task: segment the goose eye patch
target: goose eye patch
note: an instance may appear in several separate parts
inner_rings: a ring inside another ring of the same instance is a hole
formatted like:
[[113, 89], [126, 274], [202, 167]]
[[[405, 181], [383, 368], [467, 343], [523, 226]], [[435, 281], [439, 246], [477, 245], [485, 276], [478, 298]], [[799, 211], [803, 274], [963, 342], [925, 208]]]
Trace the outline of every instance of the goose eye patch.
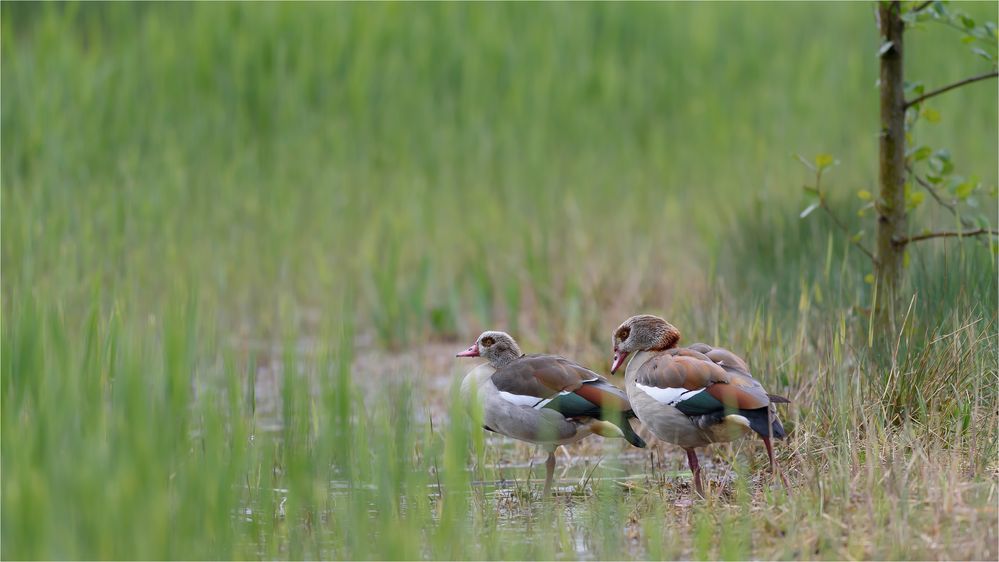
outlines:
[[618, 333], [618, 338], [621, 340], [626, 340], [630, 334], [630, 329], [628, 328], [622, 328]]
[[483, 338], [481, 342], [483, 346], [487, 347], [492, 346], [495, 342], [495, 340], [491, 337], [485, 337], [487, 338]]

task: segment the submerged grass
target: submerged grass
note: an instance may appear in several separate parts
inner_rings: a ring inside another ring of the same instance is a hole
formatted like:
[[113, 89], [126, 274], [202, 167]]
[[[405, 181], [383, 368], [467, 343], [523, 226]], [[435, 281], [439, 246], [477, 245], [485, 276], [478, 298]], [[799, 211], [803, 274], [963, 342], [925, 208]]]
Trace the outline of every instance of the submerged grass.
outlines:
[[[913, 256], [908, 277], [913, 303], [897, 316], [897, 338], [887, 351], [870, 346], [866, 265], [824, 222], [797, 220], [802, 172], [789, 154], [831, 151], [844, 163], [829, 180], [842, 196], [874, 183], [876, 39], [868, 5], [454, 5], [2, 4], [0, 14], [3, 219], [0, 347], [2, 558], [538, 558], [997, 558], [997, 267], [989, 248], [974, 243], [932, 242]], [[754, 441], [709, 449], [711, 498], [692, 504], [682, 458], [667, 446], [634, 456], [616, 443], [592, 439], [569, 454], [602, 460], [571, 469], [577, 492], [542, 504], [522, 467], [531, 449], [487, 439], [448, 394], [468, 365], [420, 359], [419, 349], [461, 349], [484, 327], [508, 329], [531, 350], [559, 351], [590, 365], [605, 365], [609, 332], [638, 310], [664, 314], [684, 331], [684, 341], [716, 342], [744, 354], [770, 391], [792, 396], [783, 416], [791, 436], [777, 451], [794, 487], [789, 496], [765, 473], [762, 449]], [[996, 183], [996, 86], [989, 82], [938, 99], [943, 123], [919, 133], [921, 142], [949, 145], [962, 173]], [[942, 85], [977, 68], [946, 28], [913, 35], [910, 73]], [[967, 8], [994, 21], [994, 5]], [[994, 215], [994, 199], [976, 202]]]

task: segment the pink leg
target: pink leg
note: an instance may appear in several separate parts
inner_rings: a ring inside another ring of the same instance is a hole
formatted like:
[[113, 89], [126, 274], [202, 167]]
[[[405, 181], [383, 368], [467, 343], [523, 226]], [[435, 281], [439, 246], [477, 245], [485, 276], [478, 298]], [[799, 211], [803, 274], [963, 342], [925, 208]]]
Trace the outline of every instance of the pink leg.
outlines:
[[693, 448], [685, 449], [687, 455], [688, 463], [692, 471], [696, 492], [702, 497], [704, 497], [703, 487], [702, 487], [699, 463], [695, 450]]
[[785, 476], [776, 463], [772, 446], [771, 439], [768, 437], [762, 437], [766, 448], [769, 459], [771, 473], [777, 473], [780, 477], [789, 494], [790, 494], [790, 486]]
[[762, 439], [765, 445], [769, 459], [771, 473], [775, 472], [775, 464], [776, 466], [772, 445], [770, 437], [763, 436]]
[[543, 498], [548, 498], [550, 495], [553, 478], [554, 470], [556, 466], [556, 460], [554, 450], [549, 452], [546, 462], [546, 477], [543, 494]]

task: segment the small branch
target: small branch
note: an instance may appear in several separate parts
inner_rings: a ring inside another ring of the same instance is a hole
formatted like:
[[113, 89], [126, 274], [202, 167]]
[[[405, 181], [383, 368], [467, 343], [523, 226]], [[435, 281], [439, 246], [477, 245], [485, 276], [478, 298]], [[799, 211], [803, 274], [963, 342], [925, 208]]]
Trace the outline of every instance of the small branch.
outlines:
[[988, 235], [999, 236], [999, 230], [986, 228], [980, 228], [975, 230], [963, 231], [942, 231], [932, 232], [910, 237], [894, 238], [893, 243], [900, 246], [903, 246], [909, 243], [935, 238], [950, 237], [963, 237], [983, 235]]
[[928, 7], [933, 4], [933, 0], [927, 0], [922, 3], [911, 10], [912, 13], [917, 13]]
[[854, 241], [848, 228], [844, 225], [830, 208], [826, 205], [824, 197], [820, 197], [820, 206], [828, 215], [839, 229], [845, 233], [851, 243], [852, 243], [872, 260], [873, 263], [877, 261], [872, 253], [858, 241]]
[[955, 204], [946, 201], [941, 198], [939, 194], [931, 184], [916, 174], [911, 167], [908, 167], [909, 173], [925, 190], [929, 192], [936, 202], [951, 212], [961, 223], [965, 228], [972, 228], [974, 223], [962, 217], [957, 209]]
[[872, 263], [877, 264], [877, 260], [871, 251], [858, 241], [855, 241], [846, 225], [842, 222], [827, 204], [825, 197], [821, 189], [821, 182], [823, 169], [819, 167], [816, 171], [815, 187], [814, 190], [818, 197], [818, 205], [831, 219], [835, 225], [847, 236], [847, 239], [871, 259]]
[[905, 108], [907, 109], [914, 105], [918, 104], [932, 97], [939, 95], [956, 88], [961, 87], [979, 81], [999, 76], [999, 71], [994, 70], [980, 75], [967, 78], [929, 92], [905, 102]]
[[[958, 32], [964, 34], [968, 34], [968, 29], [962, 27], [955, 24], [951, 21], [947, 19], [939, 19], [933, 21], [951, 28]], [[975, 36], [972, 35], [976, 40], [984, 44], [989, 45], [993, 45], [993, 43], [981, 37]]]

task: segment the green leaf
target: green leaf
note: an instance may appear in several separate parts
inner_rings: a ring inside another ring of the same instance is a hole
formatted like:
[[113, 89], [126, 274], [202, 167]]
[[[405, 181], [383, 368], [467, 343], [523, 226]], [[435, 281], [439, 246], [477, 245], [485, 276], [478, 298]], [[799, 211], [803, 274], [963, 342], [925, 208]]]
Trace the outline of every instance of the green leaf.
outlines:
[[815, 164], [819, 169], [823, 169], [828, 167], [834, 163], [834, 160], [833, 156], [827, 153], [822, 153], [815, 156]]
[[918, 96], [923, 94], [925, 89], [924, 85], [921, 81], [910, 82], [906, 81], [904, 84], [904, 89], [905, 93], [914, 96]]
[[978, 187], [978, 183], [971, 181], [967, 181], [960, 184], [956, 187], [954, 192], [956, 197], [961, 200], [967, 199]]
[[911, 152], [911, 157], [914, 162], [922, 161], [928, 157], [932, 154], [932, 149], [926, 145], [922, 145]]
[[815, 171], [816, 169], [814, 165], [805, 158], [799, 154], [794, 154], [795, 158], [810, 170]]
[[965, 14], [960, 14], [958, 16], [965, 28], [970, 29], [974, 28], [975, 24], [974, 20]]
[[804, 219], [813, 212], [819, 207], [819, 203], [817, 202], [811, 204], [807, 207], [799, 214], [799, 218]]
[[942, 149], [935, 152], [929, 159], [929, 166], [938, 176], [945, 176], [953, 172], [954, 166], [950, 159], [950, 155], [948, 151]]
[[965, 34], [960, 40], [962, 43], [967, 44], [973, 43], [977, 40], [975, 36], [969, 34]]
[[873, 197], [870, 191], [862, 189], [857, 192], [858, 198], [865, 201], [870, 201]]
[[925, 198], [925, 193], [920, 191], [921, 192], [914, 192], [909, 195], [907, 202], [907, 208], [911, 210], [916, 208], [924, 202]]
[[872, 284], [875, 282], [875, 278], [873, 274], [872, 273], [868, 273], [864, 278], [864, 282], [868, 284]]
[[903, 256], [903, 268], [908, 268], [910, 263], [910, 255], [908, 251], [904, 251]]
[[859, 231], [851, 237], [851, 242], [856, 243], [860, 241], [863, 237], [865, 233], [862, 229], [861, 231]]
[[927, 107], [922, 110], [922, 115], [928, 122], [933, 123], [939, 123], [941, 119], [941, 116], [938, 110], [931, 108]]
[[994, 59], [993, 55], [986, 51], [980, 48], [976, 47], [971, 49], [973, 52], [986, 60], [992, 62]]

